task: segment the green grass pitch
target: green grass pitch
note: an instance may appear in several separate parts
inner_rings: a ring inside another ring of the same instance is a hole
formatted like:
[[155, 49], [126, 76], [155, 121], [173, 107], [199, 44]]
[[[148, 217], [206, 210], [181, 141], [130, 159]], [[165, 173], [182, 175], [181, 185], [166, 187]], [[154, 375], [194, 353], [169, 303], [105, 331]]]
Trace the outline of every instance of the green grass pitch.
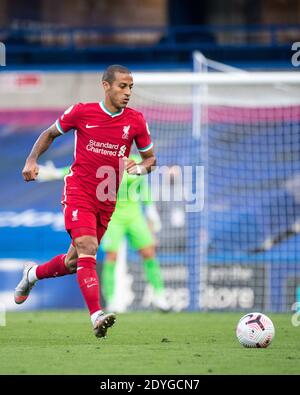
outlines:
[[273, 342], [268, 349], [244, 349], [238, 342], [235, 336], [235, 327], [242, 313], [179, 313], [163, 314], [151, 312], [118, 314], [115, 326], [109, 330], [107, 339], [96, 339], [93, 334], [87, 311], [43, 311], [45, 312], [7, 313], [7, 326], [0, 328], [0, 374], [93, 374], [102, 375], [106, 374], [119, 375], [135, 374], [140, 375], [175, 374], [300, 374], [300, 348], [299, 335], [300, 327], [296, 327], [291, 324], [291, 314], [269, 314], [275, 325], [276, 334]]

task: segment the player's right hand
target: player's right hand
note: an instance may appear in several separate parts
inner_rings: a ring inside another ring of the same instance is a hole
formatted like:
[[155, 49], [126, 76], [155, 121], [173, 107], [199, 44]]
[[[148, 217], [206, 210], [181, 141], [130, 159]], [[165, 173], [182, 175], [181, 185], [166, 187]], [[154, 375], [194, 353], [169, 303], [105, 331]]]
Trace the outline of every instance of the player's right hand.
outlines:
[[133, 160], [124, 156], [122, 159], [123, 159], [125, 167], [125, 171], [126, 170], [128, 174], [133, 175], [143, 175], [147, 173], [147, 172], [144, 166], [140, 164], [138, 164]]
[[136, 167], [136, 162], [133, 160], [128, 158], [128, 157], [125, 156], [122, 158], [124, 162], [125, 170], [130, 174], [131, 174], [130, 171]]
[[34, 160], [26, 160], [26, 162], [22, 172], [23, 177], [26, 182], [30, 181], [34, 181], [37, 177], [39, 170], [39, 168], [37, 162]]

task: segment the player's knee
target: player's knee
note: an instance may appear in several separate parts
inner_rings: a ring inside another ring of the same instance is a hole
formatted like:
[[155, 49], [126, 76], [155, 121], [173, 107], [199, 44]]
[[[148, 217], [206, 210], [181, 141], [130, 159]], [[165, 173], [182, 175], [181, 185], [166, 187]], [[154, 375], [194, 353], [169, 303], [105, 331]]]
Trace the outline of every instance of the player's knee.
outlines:
[[107, 252], [106, 257], [106, 261], [113, 262], [115, 262], [117, 258], [117, 253], [115, 252]]
[[143, 258], [143, 259], [147, 259], [152, 258], [155, 256], [155, 247], [153, 246], [148, 246], [150, 247], [146, 247], [140, 250], [140, 253]]
[[95, 255], [97, 254], [98, 246], [97, 240], [93, 238], [87, 237], [83, 237], [75, 240], [75, 243], [78, 255], [80, 254], [91, 255]]
[[65, 264], [67, 268], [70, 273], [75, 273], [77, 270], [77, 258], [71, 258], [73, 259], [69, 259], [65, 261]]

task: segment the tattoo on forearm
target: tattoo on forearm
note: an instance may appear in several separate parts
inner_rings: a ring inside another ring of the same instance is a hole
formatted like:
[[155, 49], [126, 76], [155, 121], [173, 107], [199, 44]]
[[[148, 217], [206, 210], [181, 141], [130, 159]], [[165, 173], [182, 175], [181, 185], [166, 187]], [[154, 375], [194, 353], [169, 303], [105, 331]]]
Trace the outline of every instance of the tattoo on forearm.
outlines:
[[28, 157], [28, 159], [32, 159], [36, 160], [47, 150], [54, 140], [57, 137], [61, 135], [57, 130], [54, 124], [52, 126], [43, 132], [41, 134], [36, 141]]

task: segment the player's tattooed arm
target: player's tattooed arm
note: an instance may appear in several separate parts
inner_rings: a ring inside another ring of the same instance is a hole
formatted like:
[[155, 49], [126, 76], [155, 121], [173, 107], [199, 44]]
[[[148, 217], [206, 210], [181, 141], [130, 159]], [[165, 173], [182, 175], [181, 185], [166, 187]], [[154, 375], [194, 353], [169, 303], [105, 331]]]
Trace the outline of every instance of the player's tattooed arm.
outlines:
[[26, 160], [25, 165], [22, 172], [24, 180], [27, 181], [32, 181], [36, 179], [38, 174], [39, 169], [37, 162], [38, 158], [47, 150], [54, 140], [56, 138], [62, 134], [56, 128], [55, 124], [49, 127], [49, 128], [42, 132], [36, 141], [29, 155]]
[[[139, 166], [145, 169], [147, 174], [148, 173], [149, 173], [155, 169], [156, 163], [156, 158], [153, 149], [151, 149], [145, 152], [140, 152], [142, 159], [143, 159], [141, 163], [139, 163]], [[142, 173], [143, 175], [143, 170]]]

